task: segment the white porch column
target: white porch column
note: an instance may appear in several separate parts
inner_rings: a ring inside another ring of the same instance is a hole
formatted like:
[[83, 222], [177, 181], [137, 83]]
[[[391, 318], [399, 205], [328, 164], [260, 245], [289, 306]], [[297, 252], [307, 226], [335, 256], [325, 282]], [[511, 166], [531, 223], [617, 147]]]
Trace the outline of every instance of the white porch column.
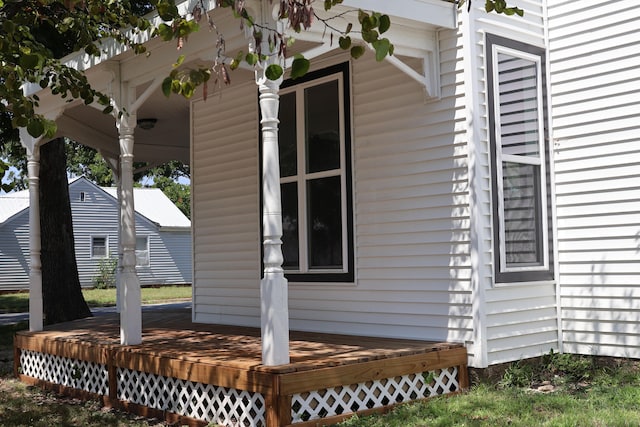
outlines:
[[121, 271], [119, 268], [118, 287], [121, 298], [120, 315], [121, 345], [133, 345], [140, 344], [142, 340], [142, 321], [140, 284], [135, 269], [136, 262], [135, 255], [136, 232], [135, 227], [135, 218], [133, 194], [133, 159], [134, 131], [136, 123], [136, 114], [124, 115], [118, 119], [118, 125], [120, 152], [119, 200], [120, 210], [120, 236], [119, 246], [122, 254]]
[[39, 331], [43, 330], [43, 304], [42, 281], [41, 248], [41, 237], [39, 193], [40, 149], [39, 142], [29, 135], [25, 128], [20, 128], [20, 134], [21, 142], [27, 149], [28, 158], [27, 162], [29, 189], [29, 252], [30, 256], [29, 271], [29, 331]]
[[258, 74], [257, 79], [260, 94], [261, 124], [262, 128], [263, 162], [262, 182], [263, 188], [263, 222], [264, 276], [261, 282], [261, 323], [262, 345], [262, 364], [270, 366], [289, 363], [289, 324], [288, 301], [288, 283], [282, 267], [283, 259], [281, 246], [282, 224], [279, 157], [278, 144], [278, 130], [279, 88], [282, 80], [272, 81]]

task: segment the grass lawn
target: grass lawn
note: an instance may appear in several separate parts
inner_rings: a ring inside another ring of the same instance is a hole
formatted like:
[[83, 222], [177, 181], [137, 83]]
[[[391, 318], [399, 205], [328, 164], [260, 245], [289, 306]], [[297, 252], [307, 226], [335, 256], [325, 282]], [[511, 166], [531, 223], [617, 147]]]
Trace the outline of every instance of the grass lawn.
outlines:
[[484, 381], [474, 385], [469, 392], [453, 397], [437, 397], [426, 402], [398, 406], [388, 414], [366, 417], [354, 417], [340, 424], [341, 427], [388, 427], [459, 426], [524, 427], [543, 426], [566, 427], [595, 427], [640, 426], [640, 361], [567, 355], [550, 354], [533, 363], [515, 363], [508, 367], [499, 381]]
[[[149, 304], [166, 302], [185, 301], [191, 300], [192, 294], [192, 290], [191, 286], [161, 286], [157, 287], [143, 287], [141, 290], [142, 300], [143, 304]], [[116, 292], [115, 288], [109, 288], [107, 289], [83, 289], [82, 291], [85, 298], [90, 307], [114, 306], [116, 302]], [[28, 311], [28, 292], [0, 294], [0, 312], [11, 313]]]

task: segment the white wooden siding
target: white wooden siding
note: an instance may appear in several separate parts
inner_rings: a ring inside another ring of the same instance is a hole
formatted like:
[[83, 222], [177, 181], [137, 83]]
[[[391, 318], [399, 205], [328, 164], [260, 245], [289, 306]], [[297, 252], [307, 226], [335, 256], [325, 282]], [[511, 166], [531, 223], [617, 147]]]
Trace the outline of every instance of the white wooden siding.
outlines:
[[566, 352], [640, 358], [640, 103], [640, 3], [623, 1], [582, 0], [578, 2], [566, 0], [549, 0], [549, 24], [552, 102], [553, 106], [557, 205], [563, 341]]
[[357, 283], [332, 285], [292, 283], [290, 289], [290, 320], [292, 328], [343, 333], [465, 342], [471, 338], [472, 324], [470, 278], [468, 188], [466, 145], [461, 137], [464, 121], [463, 102], [459, 94], [459, 73], [461, 65], [455, 54], [456, 40], [454, 31], [444, 33], [440, 42], [443, 47], [442, 80], [447, 82], [440, 101], [427, 102], [423, 88], [387, 63], [375, 63], [371, 54], [352, 63], [352, 100], [355, 218], [355, 259]]
[[29, 276], [29, 227], [28, 214], [25, 212], [17, 215], [0, 225], [0, 291], [24, 289], [28, 289], [29, 285], [28, 274]]
[[477, 305], [478, 319], [475, 325], [478, 342], [474, 346], [476, 354], [471, 364], [480, 367], [540, 355], [558, 347], [557, 299], [554, 283], [493, 285], [493, 247], [497, 242], [492, 243], [491, 200], [491, 178], [489, 150], [489, 133], [487, 83], [486, 79], [485, 34], [489, 33], [537, 46], [545, 46], [544, 0], [513, 0], [508, 4], [525, 9], [524, 17], [506, 16], [484, 12], [484, 2], [477, 2], [468, 19], [463, 19], [463, 25], [469, 25], [469, 56], [467, 63], [472, 69], [466, 73], [471, 80], [467, 82], [466, 89], [469, 106], [469, 114], [473, 116], [472, 126], [475, 126], [472, 139], [475, 176], [473, 200], [475, 204], [472, 208], [477, 216], [471, 220], [479, 222], [473, 225], [476, 232], [479, 259], [477, 267], [482, 274], [474, 296]]
[[[459, 82], [461, 63], [457, 56], [455, 31], [443, 35], [443, 99], [435, 102], [426, 102], [424, 88], [388, 63], [376, 63], [371, 54], [352, 63], [353, 89], [352, 98], [355, 219], [355, 260], [357, 282], [349, 284], [289, 283], [290, 325], [291, 329], [465, 342], [471, 338], [472, 324], [470, 279], [467, 156], [464, 135], [464, 99]], [[257, 89], [251, 84], [232, 87], [224, 91], [219, 105], [215, 99], [193, 103], [194, 137], [193, 164], [195, 247], [195, 321], [259, 325], [260, 233], [258, 162]]]
[[195, 101], [192, 106], [193, 126], [192, 171], [192, 206], [194, 230], [194, 320], [198, 322], [260, 326], [260, 220], [259, 190], [258, 115], [257, 86], [252, 81], [244, 83], [236, 81], [233, 85], [223, 90], [221, 95], [212, 96], [206, 101]]

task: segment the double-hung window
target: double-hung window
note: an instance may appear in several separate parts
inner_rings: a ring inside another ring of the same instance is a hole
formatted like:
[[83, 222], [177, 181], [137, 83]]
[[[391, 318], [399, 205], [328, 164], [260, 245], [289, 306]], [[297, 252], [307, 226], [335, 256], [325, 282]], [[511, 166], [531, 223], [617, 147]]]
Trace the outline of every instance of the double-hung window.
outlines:
[[349, 100], [348, 91], [348, 63], [310, 74], [303, 79], [285, 82], [280, 92], [279, 137], [280, 176], [283, 219], [283, 266], [289, 281], [312, 282], [353, 282], [353, 248]]
[[108, 249], [108, 236], [91, 236], [91, 258], [105, 258], [109, 256]]
[[487, 34], [487, 60], [492, 176], [494, 257], [495, 282], [518, 282], [548, 280], [553, 278], [553, 268], [549, 189], [549, 152], [546, 119], [544, 49]]
[[136, 267], [146, 267], [150, 266], [150, 259], [149, 240], [149, 236], [136, 236], [136, 247], [135, 251], [136, 259]]

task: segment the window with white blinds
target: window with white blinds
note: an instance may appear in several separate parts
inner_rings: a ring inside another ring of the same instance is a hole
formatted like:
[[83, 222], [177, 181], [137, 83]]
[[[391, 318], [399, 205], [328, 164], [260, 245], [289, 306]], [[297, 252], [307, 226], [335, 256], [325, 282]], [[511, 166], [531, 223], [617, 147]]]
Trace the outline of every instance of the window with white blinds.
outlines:
[[489, 84], [493, 198], [495, 277], [497, 282], [508, 282], [552, 279], [551, 269], [550, 230], [547, 171], [548, 167], [546, 139], [544, 75], [544, 50], [487, 34], [488, 48], [487, 63]]

